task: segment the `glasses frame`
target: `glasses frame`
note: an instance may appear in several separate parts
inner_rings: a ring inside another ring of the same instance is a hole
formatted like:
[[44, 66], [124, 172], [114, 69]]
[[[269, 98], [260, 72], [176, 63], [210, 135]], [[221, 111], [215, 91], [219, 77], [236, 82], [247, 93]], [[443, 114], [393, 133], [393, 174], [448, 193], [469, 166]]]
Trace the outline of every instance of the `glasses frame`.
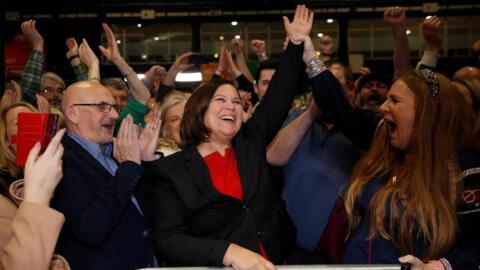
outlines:
[[[65, 90], [64, 88], [54, 88], [46, 87], [46, 88], [39, 90], [38, 93], [51, 94], [55, 93], [58, 94], [63, 95]], [[60, 89], [62, 89], [60, 93], [58, 90]]]
[[109, 113], [113, 107], [117, 113], [118, 112], [120, 106], [116, 104], [111, 104], [104, 102], [100, 102], [102, 103], [76, 103], [71, 106], [92, 106], [97, 107], [98, 110], [104, 113]]

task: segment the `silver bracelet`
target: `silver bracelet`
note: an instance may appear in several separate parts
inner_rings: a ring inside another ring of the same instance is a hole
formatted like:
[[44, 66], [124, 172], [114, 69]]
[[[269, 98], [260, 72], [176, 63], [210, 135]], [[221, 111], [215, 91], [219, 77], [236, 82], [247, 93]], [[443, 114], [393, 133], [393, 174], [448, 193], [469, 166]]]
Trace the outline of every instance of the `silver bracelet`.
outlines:
[[309, 78], [312, 78], [316, 76], [326, 70], [327, 70], [326, 66], [323, 63], [319, 58], [320, 57], [315, 57], [313, 58], [307, 62], [306, 67], [306, 72]]
[[453, 270], [450, 264], [447, 259], [443, 258], [440, 258], [439, 260], [443, 265], [445, 269], [446, 270]]

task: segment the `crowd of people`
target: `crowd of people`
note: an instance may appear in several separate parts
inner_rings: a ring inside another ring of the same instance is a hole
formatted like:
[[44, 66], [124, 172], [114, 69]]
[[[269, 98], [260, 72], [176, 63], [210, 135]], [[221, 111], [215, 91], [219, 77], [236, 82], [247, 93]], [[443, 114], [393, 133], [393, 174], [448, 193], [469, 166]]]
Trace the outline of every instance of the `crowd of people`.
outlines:
[[[413, 270], [479, 269], [480, 259], [480, 69], [473, 66], [463, 67], [450, 77], [436, 67], [442, 43], [439, 17], [433, 16], [424, 21], [421, 28], [427, 48], [416, 68], [410, 65], [405, 9], [398, 7], [386, 8], [383, 19], [392, 29], [394, 43], [393, 74], [384, 74], [372, 67], [362, 69], [361, 75], [355, 79], [349, 66], [335, 58], [332, 39], [326, 35], [318, 45], [310, 38], [315, 15], [304, 5], [298, 5], [292, 18], [283, 17], [286, 36], [283, 55], [277, 60], [269, 59], [264, 40], [253, 40], [251, 46], [260, 61], [256, 73], [249, 70], [241, 39], [233, 39], [230, 52], [224, 44], [220, 49], [218, 67], [212, 78], [190, 92], [176, 90], [175, 75], [193, 66], [188, 60], [195, 53], [187, 52], [177, 58], [169, 69], [154, 65], [141, 80], [120, 52], [112, 29], [104, 22], [103, 29], [108, 45], [98, 45], [101, 54], [118, 68], [123, 78], [102, 78], [100, 61], [85, 38], [79, 45], [73, 37], [66, 40], [67, 56], [77, 80], [68, 86], [56, 72], [44, 72], [44, 41], [33, 19], [20, 24], [22, 33], [33, 47], [20, 82], [6, 82], [0, 110], [0, 269], [133, 269], [166, 266], [230, 266], [236, 269], [271, 269], [284, 264], [409, 264]], [[47, 146], [38, 143], [30, 150], [25, 167], [16, 163], [19, 113], [58, 114], [60, 128]], [[307, 88], [308, 99], [303, 106], [294, 106], [296, 90]], [[480, 54], [480, 41], [475, 46]]]

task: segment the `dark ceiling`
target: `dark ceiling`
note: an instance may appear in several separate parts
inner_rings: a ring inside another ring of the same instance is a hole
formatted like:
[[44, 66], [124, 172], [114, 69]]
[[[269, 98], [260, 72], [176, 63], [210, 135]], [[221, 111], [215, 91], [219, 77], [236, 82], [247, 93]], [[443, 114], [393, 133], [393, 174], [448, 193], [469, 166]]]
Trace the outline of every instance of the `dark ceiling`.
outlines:
[[292, 8], [299, 3], [305, 3], [311, 8], [344, 8], [393, 6], [395, 5], [406, 6], [421, 5], [425, 2], [435, 2], [444, 5], [475, 4], [479, 1], [450, 0], [436, 1], [414, 1], [410, 0], [396, 1], [385, 1], [343, 0], [332, 1], [328, 0], [304, 1], [282, 0], [258, 0], [254, 1], [250, 0], [234, 1], [215, 1], [209, 0], [205, 1], [193, 0], [171, 1], [139, 0], [135, 1], [127, 0], [70, 0], [66, 1], [50, 0], [3, 0], [7, 11], [26, 11], [30, 12], [34, 10], [41, 12], [48, 10], [69, 11], [86, 11], [96, 9], [106, 9], [109, 11], [124, 10], [127, 8], [152, 8], [164, 11], [193, 11], [224, 10], [236, 11], [239, 10], [271, 10]]

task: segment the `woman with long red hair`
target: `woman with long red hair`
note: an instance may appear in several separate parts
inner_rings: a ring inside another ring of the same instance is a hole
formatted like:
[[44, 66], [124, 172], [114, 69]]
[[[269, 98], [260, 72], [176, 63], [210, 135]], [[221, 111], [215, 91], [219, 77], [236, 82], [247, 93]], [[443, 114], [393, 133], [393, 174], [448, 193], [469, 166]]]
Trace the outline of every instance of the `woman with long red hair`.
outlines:
[[[457, 237], [458, 227], [456, 213], [458, 187], [455, 178], [461, 172], [457, 154], [457, 150], [465, 143], [468, 133], [467, 128], [470, 123], [467, 116], [469, 111], [460, 94], [447, 78], [428, 70], [412, 71], [399, 78], [392, 86], [385, 102], [378, 113], [353, 108], [341, 93], [339, 84], [330, 72], [326, 70], [313, 77], [312, 84], [315, 100], [322, 111], [345, 135], [359, 146], [368, 150], [355, 167], [347, 190], [344, 195], [344, 203], [348, 221], [347, 238], [343, 258], [344, 263], [397, 263], [399, 256], [401, 262], [414, 264], [414, 269], [442, 269], [437, 267], [449, 267], [440, 261], [453, 246]], [[317, 64], [320, 68], [323, 64], [317, 59]], [[400, 257], [410, 254], [414, 256]]]

